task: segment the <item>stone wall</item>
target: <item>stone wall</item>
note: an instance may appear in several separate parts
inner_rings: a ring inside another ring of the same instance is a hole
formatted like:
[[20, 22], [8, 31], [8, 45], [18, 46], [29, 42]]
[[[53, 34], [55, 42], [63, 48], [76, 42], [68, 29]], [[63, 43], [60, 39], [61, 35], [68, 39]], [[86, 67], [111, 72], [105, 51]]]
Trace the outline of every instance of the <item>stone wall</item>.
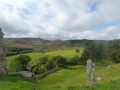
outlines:
[[24, 77], [29, 77], [29, 78], [34, 76], [35, 75], [31, 72], [27, 71], [22, 71], [20, 72], [9, 72], [9, 75], [22, 75]]
[[0, 74], [7, 74], [7, 66], [6, 53], [6, 49], [5, 45], [2, 44], [3, 35], [4, 35], [2, 32], [1, 27], [0, 29]]
[[60, 70], [60, 68], [52, 70], [51, 70], [47, 72], [43, 73], [39, 75], [37, 75], [34, 77], [36, 81], [37, 80], [43, 78], [48, 75], [52, 73], [56, 72]]

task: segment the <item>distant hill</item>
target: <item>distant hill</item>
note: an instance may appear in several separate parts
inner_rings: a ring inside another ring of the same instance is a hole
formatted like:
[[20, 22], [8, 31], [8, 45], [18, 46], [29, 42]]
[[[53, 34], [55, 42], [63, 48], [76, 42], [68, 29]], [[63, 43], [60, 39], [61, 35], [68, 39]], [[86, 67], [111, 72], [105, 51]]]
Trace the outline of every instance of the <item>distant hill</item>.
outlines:
[[14, 47], [20, 47], [29, 48], [33, 48], [34, 51], [40, 51], [44, 50], [45, 52], [45, 50], [49, 51], [53, 50], [51, 51], [55, 50], [62, 49], [69, 49], [75, 47], [79, 47], [83, 45], [85, 44], [83, 43], [88, 43], [92, 41], [96, 41], [95, 42], [100, 44], [101, 43], [105, 43], [109, 41], [103, 40], [89, 40], [85, 39], [81, 40], [68, 40], [64, 41], [60, 40], [53, 40], [53, 41], [41, 39], [42, 38], [4, 38], [3, 42], [5, 42], [3, 43], [7, 45], [5, 46]]
[[52, 41], [48, 40], [44, 40], [39, 38], [4, 38], [3, 42], [6, 46], [13, 47], [21, 47], [28, 48], [32, 48], [36, 51], [43, 50], [51, 50], [62, 49], [62, 48], [70, 46], [70, 42], [68, 41], [56, 40]]

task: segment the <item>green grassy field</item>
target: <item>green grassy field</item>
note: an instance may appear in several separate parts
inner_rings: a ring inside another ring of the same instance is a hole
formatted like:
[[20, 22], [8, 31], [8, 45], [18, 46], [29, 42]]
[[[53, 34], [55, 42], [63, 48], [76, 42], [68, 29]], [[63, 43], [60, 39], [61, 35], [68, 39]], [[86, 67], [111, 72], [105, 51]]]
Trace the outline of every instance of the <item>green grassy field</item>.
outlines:
[[[110, 69], [107, 69], [107, 66], [97, 66], [95, 67], [96, 75], [97, 77], [101, 77], [102, 78], [102, 82], [91, 86], [87, 86], [86, 83], [86, 66], [79, 66], [81, 65], [75, 66], [70, 66], [67, 68], [61, 70], [55, 73], [49, 75], [44, 78], [37, 81], [36, 83], [32, 81], [29, 79], [18, 76], [0, 76], [0, 90], [119, 90], [120, 86], [120, 64], [116, 64], [111, 66]], [[67, 57], [65, 58], [69, 58], [72, 57], [76, 55], [80, 56], [81, 54], [82, 53], [77, 53], [76, 54], [75, 49], [71, 50], [62, 50], [50, 52], [44, 53], [29, 53], [25, 55], [29, 55], [32, 59], [32, 62], [37, 62], [37, 60], [41, 57], [45, 55], [52, 56], [61, 55]], [[8, 61], [8, 65], [16, 56], [10, 56], [12, 57], [7, 57]]]
[[[50, 87], [48, 88], [53, 88], [53, 87], [57, 89], [57, 88], [61, 88], [61, 90], [62, 90], [66, 89], [65, 90], [69, 87], [79, 87], [86, 86], [86, 67], [84, 66], [71, 66], [66, 69], [63, 69], [59, 71], [56, 73], [50, 75], [43, 79], [39, 80], [38, 79], [38, 84], [39, 82], [40, 86]], [[102, 82], [100, 84], [103, 89], [104, 88], [104, 90], [105, 90], [105, 88], [104, 86], [106, 85], [106, 87], [109, 87], [109, 86], [107, 86], [107, 82], [108, 84], [109, 85], [110, 83], [114, 83], [110, 81], [114, 81], [119, 80], [117, 81], [120, 82], [119, 79], [120, 81], [120, 64], [117, 65], [111, 65], [113, 66], [109, 69], [108, 70], [106, 66], [97, 66], [96, 69], [96, 75], [97, 77], [101, 77], [102, 78]], [[95, 85], [92, 87], [98, 88], [100, 88], [95, 86]], [[77, 89], [74, 89], [74, 90], [78, 90]], [[120, 85], [120, 83], [119, 83], [118, 84]], [[112, 89], [114, 86], [113, 84], [113, 86]], [[82, 89], [78, 89], [79, 90], [80, 90]], [[87, 90], [89, 89], [84, 89]], [[102, 86], [103, 84], [103, 87]]]
[[36, 83], [27, 78], [25, 78], [18, 76], [0, 76], [0, 90], [69, 90], [67, 89], [72, 90], [119, 90], [120, 86], [120, 64], [116, 64], [118, 65], [112, 65], [110, 69], [107, 69], [107, 66], [96, 66], [95, 71], [96, 69], [96, 76], [98, 76], [102, 78], [102, 82], [91, 86], [87, 86], [86, 83], [86, 67], [84, 66], [79, 66], [81, 65], [75, 66], [69, 66], [68, 68], [64, 69], [61, 70], [55, 73], [49, 75], [44, 78], [37, 81]]
[[[70, 58], [76, 55], [80, 56], [82, 52], [76, 53], [76, 51], [75, 50], [77, 49], [75, 49], [70, 50], [60, 50], [51, 52], [43, 53], [32, 53], [24, 54], [30, 56], [32, 59], [31, 63], [33, 63], [37, 62], [37, 60], [41, 57], [46, 55], [50, 56], [54, 56], [59, 55], [67, 57], [65, 58]], [[19, 55], [17, 55], [8, 57], [7, 56], [8, 64], [17, 56]], [[78, 48], [81, 50], [83, 50], [83, 48]]]

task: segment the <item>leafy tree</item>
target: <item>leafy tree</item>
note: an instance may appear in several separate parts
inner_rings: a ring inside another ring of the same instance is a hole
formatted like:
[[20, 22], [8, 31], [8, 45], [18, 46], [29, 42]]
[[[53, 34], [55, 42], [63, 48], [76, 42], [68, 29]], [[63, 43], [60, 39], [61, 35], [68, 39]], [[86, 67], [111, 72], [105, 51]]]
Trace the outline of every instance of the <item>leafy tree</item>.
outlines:
[[110, 56], [112, 61], [115, 63], [120, 63], [120, 50], [114, 50], [112, 51]]
[[30, 57], [26, 55], [20, 55], [14, 59], [10, 64], [9, 66], [12, 72], [13, 71], [21, 71], [26, 70], [26, 67], [31, 60], [31, 57]]

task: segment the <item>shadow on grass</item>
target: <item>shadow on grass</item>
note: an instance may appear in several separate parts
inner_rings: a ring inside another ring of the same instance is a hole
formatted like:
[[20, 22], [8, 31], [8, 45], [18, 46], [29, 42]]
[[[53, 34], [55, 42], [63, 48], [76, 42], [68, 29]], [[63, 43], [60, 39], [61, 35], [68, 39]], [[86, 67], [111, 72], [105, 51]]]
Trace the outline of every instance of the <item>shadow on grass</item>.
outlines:
[[24, 78], [23, 76], [19, 75], [0, 75], [0, 81], [15, 82], [22, 81], [34, 82], [33, 81], [31, 78]]
[[66, 67], [68, 68], [64, 68], [70, 70], [75, 70], [86, 69], [85, 67], [73, 67], [75, 68], [71, 67]]

